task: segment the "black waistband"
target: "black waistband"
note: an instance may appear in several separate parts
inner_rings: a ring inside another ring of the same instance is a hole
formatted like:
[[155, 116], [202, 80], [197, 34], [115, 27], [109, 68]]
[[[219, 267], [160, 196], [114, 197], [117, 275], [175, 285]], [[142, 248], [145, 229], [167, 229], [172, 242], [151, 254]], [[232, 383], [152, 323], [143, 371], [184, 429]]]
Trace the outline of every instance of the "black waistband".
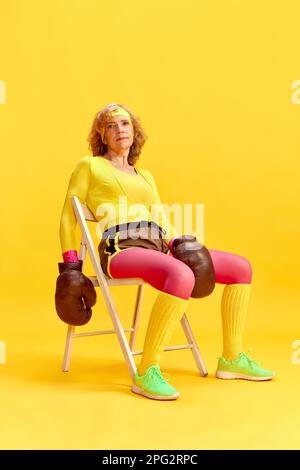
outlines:
[[119, 224], [115, 226], [111, 227], [103, 232], [102, 237], [104, 239], [109, 238], [107, 237], [111, 238], [115, 236], [117, 232], [128, 229], [128, 227], [132, 230], [143, 227], [149, 227], [158, 229], [160, 233], [162, 233], [166, 234], [166, 230], [163, 229], [157, 224], [153, 221], [149, 221], [144, 220], [140, 221], [137, 221], [120, 224]]

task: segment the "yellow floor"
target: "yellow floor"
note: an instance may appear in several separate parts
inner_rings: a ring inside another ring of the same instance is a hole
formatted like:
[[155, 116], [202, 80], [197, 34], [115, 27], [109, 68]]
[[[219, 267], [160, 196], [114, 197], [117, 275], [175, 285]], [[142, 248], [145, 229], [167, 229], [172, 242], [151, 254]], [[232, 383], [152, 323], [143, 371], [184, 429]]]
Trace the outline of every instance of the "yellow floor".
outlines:
[[[181, 393], [180, 399], [172, 402], [158, 402], [135, 395], [130, 390], [130, 380], [116, 338], [111, 336], [77, 339], [74, 345], [71, 371], [65, 374], [60, 371], [66, 326], [56, 317], [51, 298], [48, 304], [41, 302], [22, 305], [16, 300], [13, 307], [7, 307], [5, 323], [0, 333], [0, 340], [5, 340], [7, 349], [7, 364], [0, 366], [0, 396], [1, 416], [0, 449], [240, 449], [291, 449], [300, 447], [299, 429], [300, 419], [299, 395], [300, 385], [300, 365], [293, 364], [291, 342], [300, 338], [297, 306], [299, 299], [287, 290], [279, 297], [254, 290], [244, 344], [253, 350], [252, 355], [255, 359], [261, 359], [265, 367], [276, 369], [277, 377], [273, 381], [261, 383], [242, 381], [225, 381], [214, 378], [216, 359], [220, 352], [221, 336], [220, 318], [218, 308], [222, 286], [218, 286], [210, 299], [192, 300], [188, 313], [210, 375], [204, 379], [199, 376], [190, 351], [169, 352], [163, 354], [162, 369], [171, 373], [172, 383]], [[109, 322], [103, 304], [100, 300], [88, 328], [109, 327]], [[155, 290], [147, 286], [144, 317], [141, 327], [141, 337], [145, 327], [145, 320], [156, 294]], [[117, 294], [116, 304], [128, 318], [123, 300], [131, 297]], [[184, 341], [179, 328], [171, 344]], [[290, 323], [283, 323], [288, 314]], [[282, 321], [278, 322], [282, 312]]]

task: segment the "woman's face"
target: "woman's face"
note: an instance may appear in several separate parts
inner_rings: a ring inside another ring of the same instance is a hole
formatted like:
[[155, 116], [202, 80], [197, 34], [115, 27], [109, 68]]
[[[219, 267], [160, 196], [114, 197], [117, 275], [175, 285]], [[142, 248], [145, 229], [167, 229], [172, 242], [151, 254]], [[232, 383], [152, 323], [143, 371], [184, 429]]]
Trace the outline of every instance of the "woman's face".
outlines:
[[104, 141], [108, 148], [112, 150], [118, 151], [121, 149], [126, 149], [130, 148], [133, 143], [133, 128], [129, 119], [122, 115], [117, 115], [108, 119], [105, 126]]

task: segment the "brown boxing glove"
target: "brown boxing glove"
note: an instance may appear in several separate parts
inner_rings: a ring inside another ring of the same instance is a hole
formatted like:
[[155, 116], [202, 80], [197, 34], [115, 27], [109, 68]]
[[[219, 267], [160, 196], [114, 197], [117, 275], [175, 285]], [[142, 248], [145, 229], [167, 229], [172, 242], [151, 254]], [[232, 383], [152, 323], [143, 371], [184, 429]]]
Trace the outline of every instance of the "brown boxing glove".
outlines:
[[86, 324], [90, 319], [92, 315], [92, 311], [91, 307], [96, 304], [96, 292], [94, 287], [92, 281], [81, 272], [82, 268], [82, 261], [71, 263], [58, 263], [59, 271], [60, 274], [57, 279], [56, 285], [55, 300], [56, 310], [58, 315], [61, 320], [70, 325], [77, 326]]
[[184, 235], [173, 240], [171, 249], [173, 256], [188, 265], [192, 270], [195, 276], [195, 284], [192, 292], [191, 297], [196, 298], [204, 297], [210, 295], [214, 289], [215, 285], [215, 274], [213, 264], [210, 253], [205, 246], [198, 242], [195, 236], [189, 235]]

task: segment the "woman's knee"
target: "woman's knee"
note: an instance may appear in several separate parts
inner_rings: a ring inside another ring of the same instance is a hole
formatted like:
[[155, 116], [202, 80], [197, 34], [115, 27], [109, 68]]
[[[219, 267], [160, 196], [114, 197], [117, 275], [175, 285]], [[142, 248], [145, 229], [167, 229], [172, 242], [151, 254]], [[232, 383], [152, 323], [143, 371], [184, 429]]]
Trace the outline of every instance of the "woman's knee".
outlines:
[[251, 264], [248, 259], [242, 256], [233, 253], [216, 250], [209, 249], [213, 262], [215, 273], [217, 283], [227, 284], [240, 283], [251, 283], [252, 279], [252, 268]]
[[237, 278], [236, 283], [251, 283], [252, 281], [252, 266], [249, 260], [243, 256], [237, 255], [237, 269], [236, 276]]
[[172, 264], [172, 265], [168, 271], [163, 289], [166, 292], [179, 297], [187, 299], [191, 296], [195, 283], [195, 277], [193, 271], [184, 263], [176, 259], [177, 262]]

